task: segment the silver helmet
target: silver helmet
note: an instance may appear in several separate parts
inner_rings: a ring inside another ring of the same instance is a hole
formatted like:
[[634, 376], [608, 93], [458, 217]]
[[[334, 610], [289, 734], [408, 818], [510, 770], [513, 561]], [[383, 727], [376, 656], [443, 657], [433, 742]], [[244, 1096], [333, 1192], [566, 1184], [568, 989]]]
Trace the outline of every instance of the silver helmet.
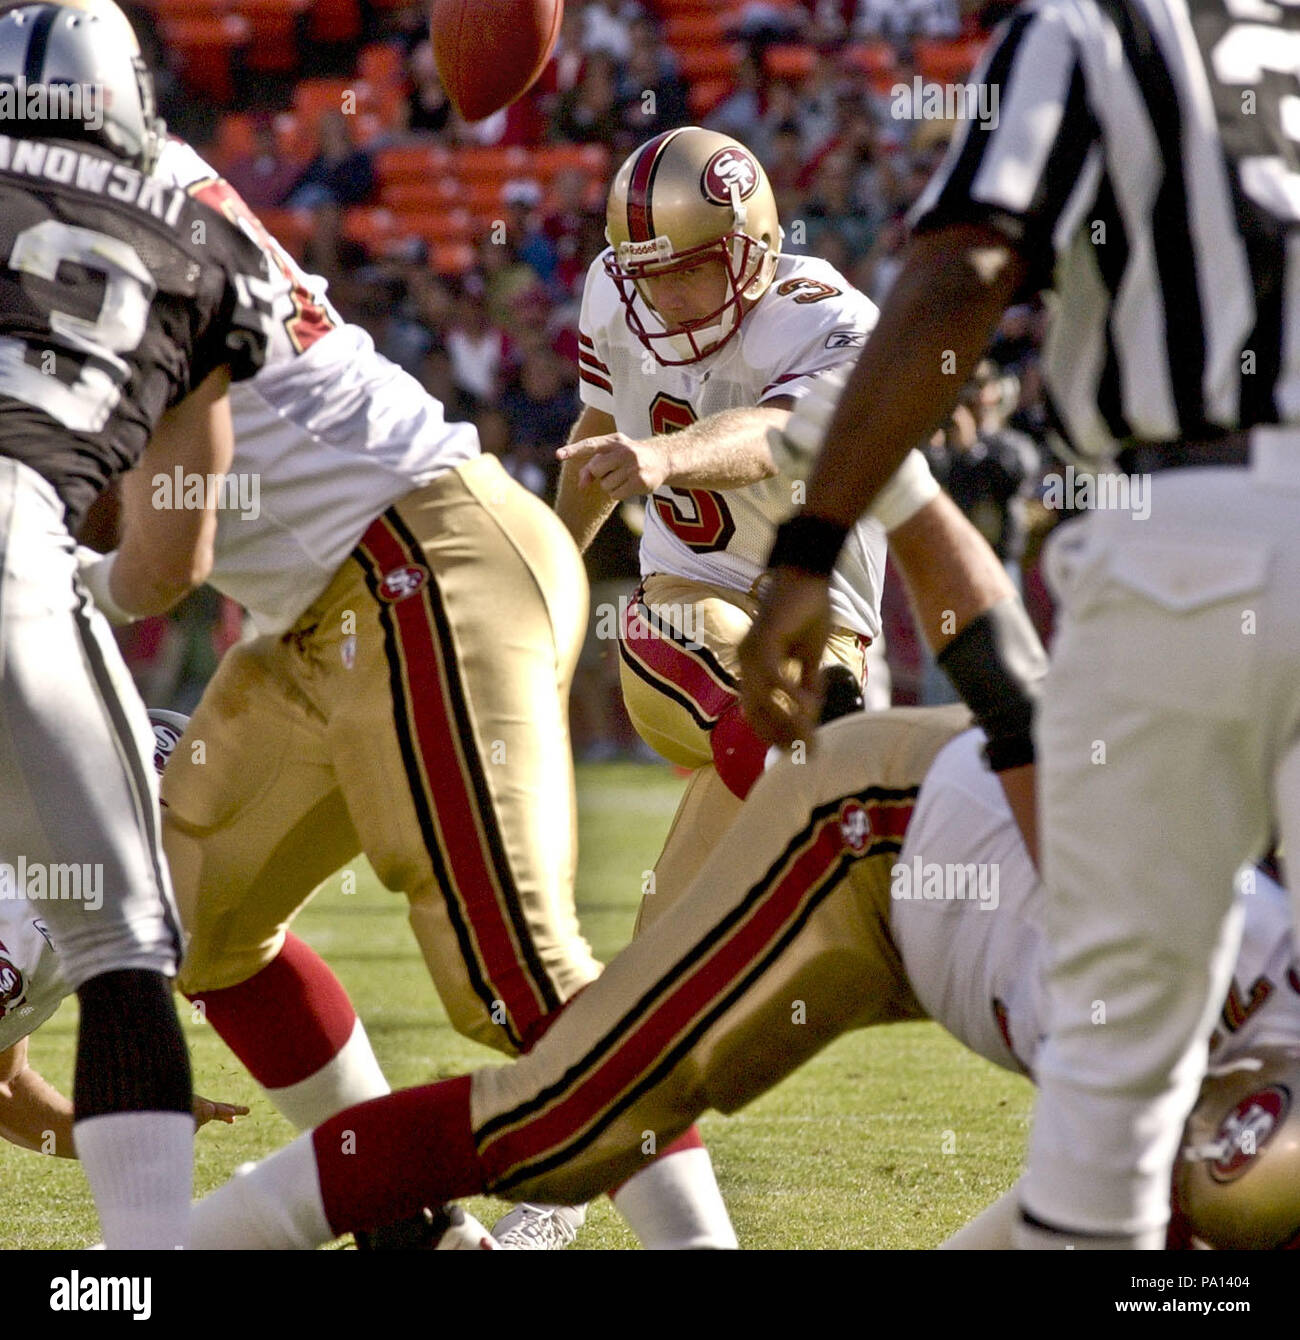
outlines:
[[95, 0], [88, 4], [25, 3], [0, 12], [0, 133], [36, 139], [62, 138], [99, 144], [144, 173], [151, 171], [161, 150], [166, 127], [157, 115], [153, 83], [128, 20], [111, 0]]

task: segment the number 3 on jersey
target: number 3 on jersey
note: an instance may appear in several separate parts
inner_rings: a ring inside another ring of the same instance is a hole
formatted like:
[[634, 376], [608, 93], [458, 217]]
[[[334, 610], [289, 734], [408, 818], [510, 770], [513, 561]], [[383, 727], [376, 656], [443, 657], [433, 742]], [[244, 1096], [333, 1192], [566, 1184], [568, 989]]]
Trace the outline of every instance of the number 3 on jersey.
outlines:
[[[724, 495], [711, 489], [669, 489], [670, 497], [658, 492], [652, 496], [652, 503], [660, 519], [673, 535], [694, 552], [703, 553], [724, 550], [734, 536], [735, 524]], [[681, 431], [697, 422], [695, 411], [689, 403], [660, 391], [649, 408], [652, 431], [657, 435]]]

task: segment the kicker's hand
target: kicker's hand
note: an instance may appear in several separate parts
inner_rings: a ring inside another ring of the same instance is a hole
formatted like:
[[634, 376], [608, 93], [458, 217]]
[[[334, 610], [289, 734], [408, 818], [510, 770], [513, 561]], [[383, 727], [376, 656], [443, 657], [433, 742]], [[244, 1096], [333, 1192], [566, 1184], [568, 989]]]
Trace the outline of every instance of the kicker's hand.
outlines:
[[827, 580], [788, 568], [777, 568], [768, 573], [759, 612], [740, 648], [740, 691], [744, 714], [757, 733], [774, 744], [789, 746], [799, 739], [810, 743], [819, 720], [822, 696], [820, 662], [832, 626]]
[[611, 498], [620, 501], [653, 492], [664, 485], [672, 470], [667, 446], [660, 439], [632, 440], [619, 432], [605, 436], [590, 438], [560, 448], [557, 454], [559, 460], [580, 464], [579, 487], [597, 485]]

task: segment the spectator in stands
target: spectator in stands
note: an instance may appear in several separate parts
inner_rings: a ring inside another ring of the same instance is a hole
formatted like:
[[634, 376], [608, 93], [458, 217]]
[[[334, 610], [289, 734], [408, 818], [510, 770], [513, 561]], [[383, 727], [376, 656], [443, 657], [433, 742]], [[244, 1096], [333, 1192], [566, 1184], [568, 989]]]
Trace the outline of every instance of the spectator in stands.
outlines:
[[539, 493], [548, 498], [553, 497], [559, 473], [555, 452], [565, 442], [581, 408], [564, 363], [544, 347], [528, 354], [501, 398], [500, 406], [509, 421], [511, 449], [524, 462], [533, 462], [542, 472], [545, 483]]
[[488, 319], [494, 325], [504, 330], [512, 329], [512, 304], [522, 294], [539, 286], [539, 276], [519, 255], [518, 242], [508, 229], [498, 230], [494, 228], [484, 235], [478, 246], [478, 278], [482, 283]]
[[227, 167], [225, 177], [254, 210], [281, 206], [301, 176], [302, 166], [285, 158], [280, 151], [273, 125], [269, 120], [259, 119], [254, 128], [254, 146], [251, 152], [232, 161]]
[[652, 25], [642, 23], [637, 26], [646, 36], [634, 45], [620, 83], [621, 122], [635, 143], [640, 143], [664, 130], [688, 123], [689, 115], [686, 86], [674, 68], [675, 63], [666, 57], [666, 52]]
[[499, 379], [506, 353], [506, 338], [502, 330], [491, 322], [481, 280], [473, 275], [463, 290], [445, 338], [454, 385], [478, 404], [491, 403], [497, 398]]
[[547, 497], [547, 480], [545, 471], [535, 452], [529, 448], [520, 450], [512, 439], [511, 421], [505, 411], [495, 405], [479, 409], [473, 420], [478, 431], [483, 452], [498, 457], [509, 475], [535, 495]]
[[632, 52], [631, 24], [643, 14], [641, 6], [632, 0], [588, 0], [583, 17], [583, 48], [588, 53], [603, 53], [620, 65], [628, 60]]
[[602, 229], [604, 225], [603, 195], [598, 205], [592, 201], [588, 179], [578, 170], [566, 169], [556, 174], [552, 184], [552, 208], [543, 218], [542, 231], [551, 244], [556, 260], [550, 283], [552, 294], [558, 300], [573, 293], [575, 284], [580, 286], [594, 253], [586, 245], [594, 221]]
[[436, 347], [443, 331], [450, 325], [454, 309], [452, 294], [446, 283], [422, 262], [407, 266], [403, 275], [403, 292], [387, 322], [379, 346], [385, 355], [413, 375], [417, 375], [421, 363]]
[[704, 120], [706, 126], [748, 144], [753, 138], [763, 112], [763, 91], [766, 75], [760, 56], [751, 51], [744, 56], [737, 71], [735, 90]]
[[519, 178], [506, 182], [502, 192], [504, 220], [507, 235], [513, 240], [516, 258], [531, 270], [536, 279], [549, 286], [553, 280], [557, 257], [554, 244], [543, 228], [538, 212], [543, 196], [539, 183], [531, 178]]
[[352, 119], [339, 112], [331, 112], [321, 118], [319, 125], [319, 151], [303, 173], [289, 198], [289, 205], [295, 208], [316, 209], [323, 205], [348, 206], [361, 204], [368, 200], [375, 188], [375, 173], [369, 154], [353, 142]]
[[438, 75], [430, 42], [426, 40], [417, 47], [407, 60], [407, 74], [411, 86], [408, 98], [408, 129], [412, 131], [442, 132], [448, 127], [453, 114], [449, 99]]
[[960, 35], [961, 23], [957, 0], [860, 0], [853, 35], [862, 38], [882, 37], [899, 45], [905, 44], [915, 37], [937, 40], [952, 39]]
[[854, 188], [855, 182], [853, 161], [847, 153], [837, 152], [827, 156], [823, 161], [814, 180], [809, 198], [804, 208], [804, 216], [808, 222], [809, 248], [821, 255], [817, 244], [826, 232], [833, 231], [844, 241], [852, 263], [866, 255], [874, 244], [877, 233], [877, 221], [864, 210], [855, 197]]
[[824, 149], [837, 131], [841, 93], [855, 90], [856, 81], [846, 76], [840, 62], [839, 49], [835, 47], [823, 47], [818, 50], [813, 66], [800, 91], [799, 118], [803, 131], [805, 153], [811, 159]]
[[451, 357], [446, 348], [436, 345], [424, 359], [417, 370], [417, 379], [427, 392], [442, 404], [445, 420], [456, 423], [472, 421], [479, 407], [474, 398], [463, 392], [456, 384]]
[[559, 97], [551, 129], [551, 140], [560, 142], [601, 143], [614, 149], [620, 144], [623, 134], [619, 105], [616, 67], [611, 58], [603, 53], [592, 53], [585, 62], [582, 77], [578, 85]]
[[[794, 222], [804, 216], [805, 196], [800, 184], [804, 166], [801, 130], [796, 120], [792, 119], [777, 126], [769, 138], [769, 146], [762, 160], [776, 198], [779, 217], [784, 221], [787, 232], [792, 233]], [[799, 237], [791, 237], [796, 250], [804, 250], [807, 240], [806, 227]]]

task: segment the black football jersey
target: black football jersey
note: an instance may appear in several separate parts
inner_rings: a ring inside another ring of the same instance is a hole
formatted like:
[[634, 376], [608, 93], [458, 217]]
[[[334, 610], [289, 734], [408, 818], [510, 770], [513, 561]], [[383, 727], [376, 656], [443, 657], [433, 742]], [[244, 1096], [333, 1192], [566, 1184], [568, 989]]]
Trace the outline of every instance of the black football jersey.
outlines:
[[135, 464], [162, 414], [224, 364], [235, 380], [252, 376], [264, 362], [274, 290], [261, 249], [238, 225], [165, 181], [144, 175], [94, 147], [51, 141], [32, 141], [0, 136], [0, 454], [20, 460], [49, 480], [64, 501], [70, 530], [109, 482]]

